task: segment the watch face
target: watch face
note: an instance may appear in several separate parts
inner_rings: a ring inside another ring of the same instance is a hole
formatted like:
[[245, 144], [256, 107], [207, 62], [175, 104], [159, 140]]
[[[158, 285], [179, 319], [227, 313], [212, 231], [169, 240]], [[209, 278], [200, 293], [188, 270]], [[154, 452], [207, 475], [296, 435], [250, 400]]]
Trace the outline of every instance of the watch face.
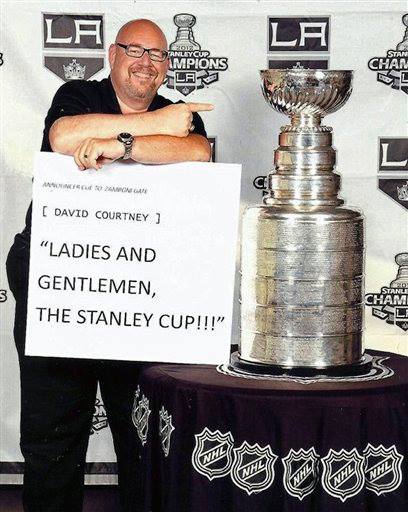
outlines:
[[133, 141], [133, 136], [129, 133], [125, 132], [118, 134], [118, 139], [120, 142], [127, 143], [125, 142], [129, 143], [129, 142]]

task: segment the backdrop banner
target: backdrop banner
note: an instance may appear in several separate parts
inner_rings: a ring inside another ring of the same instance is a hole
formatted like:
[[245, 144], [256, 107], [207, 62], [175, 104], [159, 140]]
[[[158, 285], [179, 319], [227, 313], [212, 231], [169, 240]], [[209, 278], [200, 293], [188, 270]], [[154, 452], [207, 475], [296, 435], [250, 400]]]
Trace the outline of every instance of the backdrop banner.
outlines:
[[[160, 93], [173, 101], [214, 103], [214, 111], [201, 113], [212, 147], [212, 161], [242, 165], [240, 213], [249, 204], [260, 203], [265, 192], [265, 177], [273, 166], [273, 151], [278, 145], [278, 132], [287, 120], [266, 105], [260, 89], [259, 70], [269, 68], [306, 68], [351, 69], [355, 70], [353, 94], [343, 109], [327, 118], [327, 124], [333, 126], [338, 154], [336, 171], [342, 175], [341, 196], [349, 205], [363, 210], [366, 224], [365, 345], [372, 349], [408, 354], [408, 286], [394, 287], [392, 283], [408, 272], [408, 134], [407, 130], [408, 94], [408, 12], [405, 0], [360, 2], [328, 1], [203, 1], [192, 4], [181, 1], [37, 1], [16, 2], [0, 0], [0, 84], [1, 106], [0, 225], [0, 484], [22, 482], [23, 460], [19, 447], [19, 422], [20, 400], [18, 360], [13, 338], [13, 328], [15, 303], [7, 282], [5, 262], [15, 234], [23, 229], [25, 215], [32, 196], [32, 182], [35, 154], [40, 148], [45, 117], [55, 93], [62, 84], [71, 80], [99, 80], [109, 75], [108, 49], [120, 27], [132, 18], [149, 18], [164, 30], [169, 43], [171, 65]], [[115, 457], [103, 402], [98, 397], [87, 458], [87, 483], [110, 483], [116, 481]], [[212, 331], [196, 333], [206, 339], [229, 333], [227, 295], [232, 296], [232, 273], [224, 277], [229, 284], [221, 304], [212, 303], [208, 312], [191, 304], [191, 313], [179, 307], [163, 310], [161, 314], [184, 313], [195, 317], [205, 315], [212, 326], [212, 318], [225, 317]], [[37, 234], [45, 265], [50, 263], [50, 243], [62, 239], [57, 231], [68, 221], [83, 226], [91, 219], [55, 216], [43, 217], [43, 225]], [[221, 275], [225, 261], [231, 262], [238, 246], [231, 236], [216, 248], [212, 270]], [[226, 201], [214, 213], [217, 217], [213, 230], [218, 236], [227, 224], [232, 229], [236, 215], [233, 201]], [[236, 182], [226, 182], [228, 165], [210, 193], [212, 198], [234, 194]], [[231, 342], [236, 343], [238, 334], [239, 272], [235, 276]], [[180, 236], [187, 236], [194, 208], [190, 208], [183, 221]], [[148, 301], [158, 305], [163, 288], [151, 278], [151, 288], [158, 296]], [[124, 229], [127, 222], [93, 219], [104, 225]], [[180, 183], [180, 190], [193, 190], [194, 181], [186, 170], [186, 183]], [[205, 259], [198, 255], [196, 278], [205, 281], [205, 274], [199, 275]], [[114, 168], [105, 168], [98, 179], [109, 180]], [[109, 280], [110, 272], [105, 264], [97, 276]], [[186, 14], [190, 14], [188, 31], [180, 31]], [[132, 222], [134, 230], [144, 230], [149, 224]], [[110, 204], [112, 193], [103, 210], [116, 210], [118, 205]], [[135, 241], [123, 232], [123, 242], [127, 247]], [[139, 280], [136, 271], [122, 279]], [[210, 168], [199, 172], [211, 175], [219, 172]], [[164, 228], [164, 223], [148, 226], [151, 230]], [[68, 204], [59, 206], [50, 203], [50, 208], [73, 208]], [[94, 325], [101, 333], [112, 327]], [[147, 279], [151, 263], [146, 265], [143, 279]], [[53, 298], [62, 297], [62, 292], [54, 289]], [[93, 212], [82, 203], [77, 208]], [[187, 288], [176, 293], [189, 294]], [[209, 238], [212, 233], [197, 233]], [[180, 239], [181, 248], [187, 242]]]

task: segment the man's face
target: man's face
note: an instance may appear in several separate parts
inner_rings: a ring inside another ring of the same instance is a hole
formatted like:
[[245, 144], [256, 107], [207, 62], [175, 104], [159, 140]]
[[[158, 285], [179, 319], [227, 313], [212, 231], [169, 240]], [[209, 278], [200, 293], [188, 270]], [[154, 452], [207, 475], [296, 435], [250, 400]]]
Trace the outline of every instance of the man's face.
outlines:
[[[116, 45], [112, 45], [109, 52], [109, 56], [111, 67], [111, 78], [118, 96], [124, 101], [135, 100], [146, 104], [146, 108], [150, 103], [156, 92], [165, 79], [169, 63], [167, 58], [164, 62], [152, 61], [149, 56], [148, 52], [144, 52], [143, 56], [139, 58], [130, 57], [125, 53], [125, 49]], [[132, 44], [141, 46], [148, 49], [153, 48], [163, 50], [167, 50], [167, 43], [161, 32], [153, 25], [141, 21], [136, 22], [119, 32], [117, 42], [125, 45]]]

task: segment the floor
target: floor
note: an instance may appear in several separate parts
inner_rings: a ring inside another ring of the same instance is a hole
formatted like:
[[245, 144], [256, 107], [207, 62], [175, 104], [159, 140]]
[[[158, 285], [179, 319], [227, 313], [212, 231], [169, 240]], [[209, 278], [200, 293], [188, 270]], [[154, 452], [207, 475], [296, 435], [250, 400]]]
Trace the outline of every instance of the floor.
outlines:
[[[114, 485], [107, 487], [86, 487], [83, 512], [118, 512], [119, 508], [117, 489]], [[0, 486], [0, 512], [23, 512], [21, 501], [21, 487], [13, 486]]]

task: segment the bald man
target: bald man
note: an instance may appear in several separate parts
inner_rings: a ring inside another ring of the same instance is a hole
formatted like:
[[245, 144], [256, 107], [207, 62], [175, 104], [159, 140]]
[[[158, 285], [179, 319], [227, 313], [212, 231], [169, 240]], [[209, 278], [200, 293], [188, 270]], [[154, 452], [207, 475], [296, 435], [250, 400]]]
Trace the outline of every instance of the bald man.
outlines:
[[[111, 429], [117, 458], [122, 512], [136, 511], [137, 467], [137, 438], [131, 418], [138, 368], [138, 363], [30, 357], [24, 355], [31, 220], [31, 206], [27, 215], [25, 230], [16, 236], [7, 261], [8, 282], [16, 300], [16, 312], [14, 334], [19, 357], [21, 377], [21, 448], [25, 461], [23, 499], [25, 512], [78, 512], [82, 511], [84, 467], [98, 381]], [[156, 93], [165, 78], [169, 63], [166, 38], [160, 28], [150, 20], [134, 20], [123, 26], [109, 49], [110, 77], [99, 81], [72, 81], [65, 84], [57, 91], [45, 121], [42, 151], [53, 151], [73, 156], [79, 170], [99, 169], [113, 161], [120, 160], [156, 164], [210, 159], [210, 148], [202, 121], [197, 111], [212, 110], [212, 105], [195, 103], [174, 103]]]
[[[169, 66], [166, 38], [160, 28], [150, 20], [133, 20], [119, 30], [115, 43], [109, 47], [109, 58], [111, 73], [106, 82], [71, 82], [60, 89], [61, 98], [57, 95], [54, 101], [60, 108], [67, 100], [64, 94], [75, 94], [76, 100], [81, 102], [79, 116], [70, 108], [69, 115], [56, 113], [54, 103], [51, 109], [51, 118], [46, 125], [52, 121], [49, 137], [52, 150], [66, 154], [73, 155], [78, 166], [81, 170], [92, 167], [99, 170], [104, 164], [123, 157], [125, 147], [117, 135], [127, 133], [134, 137], [129, 158], [142, 163], [169, 163], [181, 161], [208, 161], [210, 157], [210, 146], [206, 138], [202, 121], [196, 112], [213, 109], [212, 105], [200, 103], [180, 103], [175, 105], [170, 101], [156, 94], [164, 80]], [[95, 98], [81, 97], [88, 92], [91, 97], [100, 91], [109, 97], [108, 103], [103, 96], [96, 105]], [[88, 114], [83, 111], [86, 103], [96, 113]]]

